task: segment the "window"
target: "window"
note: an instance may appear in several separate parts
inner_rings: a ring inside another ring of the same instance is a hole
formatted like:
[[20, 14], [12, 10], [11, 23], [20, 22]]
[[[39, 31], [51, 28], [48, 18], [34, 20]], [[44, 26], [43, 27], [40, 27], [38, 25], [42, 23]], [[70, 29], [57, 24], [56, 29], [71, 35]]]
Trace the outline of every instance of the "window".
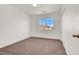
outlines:
[[39, 20], [39, 25], [40, 29], [46, 29], [44, 30], [49, 29], [53, 29], [55, 23], [54, 19], [50, 18], [42, 18], [40, 19]]

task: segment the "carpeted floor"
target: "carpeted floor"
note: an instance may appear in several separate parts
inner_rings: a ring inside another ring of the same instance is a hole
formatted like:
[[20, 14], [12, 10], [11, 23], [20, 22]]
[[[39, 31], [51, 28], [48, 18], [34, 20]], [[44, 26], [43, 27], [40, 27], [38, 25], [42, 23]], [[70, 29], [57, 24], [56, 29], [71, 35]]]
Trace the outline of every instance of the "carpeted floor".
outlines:
[[38, 38], [36, 37], [33, 37], [26, 39], [22, 41], [16, 43], [3, 48], [0, 48], [0, 55], [66, 55], [66, 54], [63, 44], [60, 40], [54, 39]]

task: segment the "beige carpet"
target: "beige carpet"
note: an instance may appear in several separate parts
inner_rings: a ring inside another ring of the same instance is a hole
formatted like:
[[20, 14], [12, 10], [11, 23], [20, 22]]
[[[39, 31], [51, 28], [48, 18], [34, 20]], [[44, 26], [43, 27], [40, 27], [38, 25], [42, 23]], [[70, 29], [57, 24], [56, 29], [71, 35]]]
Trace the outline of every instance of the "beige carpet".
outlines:
[[0, 48], [0, 55], [66, 55], [66, 54], [63, 44], [60, 40], [55, 39], [51, 39], [41, 38], [32, 37], [28, 39], [26, 39], [24, 40], [16, 43], [3, 48]]

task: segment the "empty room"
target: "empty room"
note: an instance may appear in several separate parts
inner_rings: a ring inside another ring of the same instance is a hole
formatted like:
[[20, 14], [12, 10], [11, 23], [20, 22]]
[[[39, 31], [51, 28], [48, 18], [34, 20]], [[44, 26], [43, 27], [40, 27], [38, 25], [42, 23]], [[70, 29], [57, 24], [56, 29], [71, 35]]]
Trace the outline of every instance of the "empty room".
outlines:
[[79, 22], [79, 4], [49, 4], [0, 4], [0, 55], [78, 55], [79, 53], [79, 26], [78, 28]]

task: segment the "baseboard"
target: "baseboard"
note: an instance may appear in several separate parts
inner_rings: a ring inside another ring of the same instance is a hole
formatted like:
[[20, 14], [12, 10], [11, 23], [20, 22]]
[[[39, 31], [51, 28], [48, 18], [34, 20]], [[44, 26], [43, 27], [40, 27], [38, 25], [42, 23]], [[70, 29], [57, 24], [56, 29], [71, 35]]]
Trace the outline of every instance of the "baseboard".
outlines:
[[56, 42], [56, 40], [61, 42], [63, 45], [63, 43], [60, 39], [50, 38], [38, 37], [30, 36], [32, 37], [28, 37], [19, 41], [6, 45], [2, 47], [1, 48], [9, 46], [13, 44], [15, 44], [19, 42], [24, 41], [24, 40], [33, 38], [40, 39], [44, 39], [47, 40], [45, 39], [49, 40], [47, 39], [51, 40], [55, 40]]
[[59, 39], [54, 38], [50, 38], [40, 37], [35, 37], [33, 36], [28, 39], [32, 38], [43, 39], [47, 39], [51, 40], [49, 39], [53, 40], [51, 39], [59, 41], [62, 43], [64, 43]]
[[2, 46], [0, 48], [3, 48], [9, 46], [13, 44], [15, 44], [22, 41], [26, 39], [30, 39], [32, 37], [27, 37], [27, 38], [19, 40], [15, 42]]

